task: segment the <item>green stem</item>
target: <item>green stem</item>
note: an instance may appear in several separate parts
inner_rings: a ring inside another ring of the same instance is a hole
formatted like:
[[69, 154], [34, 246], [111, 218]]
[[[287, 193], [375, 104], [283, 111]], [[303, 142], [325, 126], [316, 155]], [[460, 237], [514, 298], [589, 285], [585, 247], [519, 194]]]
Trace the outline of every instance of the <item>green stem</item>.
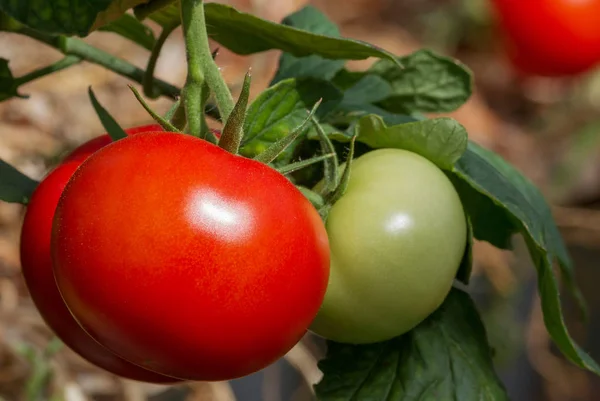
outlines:
[[55, 63], [39, 69], [33, 71], [27, 74], [15, 79], [15, 85], [18, 86], [25, 84], [34, 80], [58, 71], [65, 69], [82, 61], [80, 57], [69, 55], [63, 58]]
[[209, 44], [204, 12], [204, 4], [203, 0], [181, 0], [181, 13], [188, 60], [188, 78], [191, 74], [195, 80], [200, 76], [205, 77], [210, 89], [214, 92], [216, 100], [223, 122], [226, 122], [234, 106], [233, 98], [226, 83], [221, 75], [219, 68], [213, 59]]
[[[321, 195], [326, 197], [335, 191], [339, 183], [339, 168], [337, 156], [336, 156], [324, 162], [324, 177], [325, 183], [323, 187]], [[335, 153], [335, 149], [331, 141], [314, 115], [311, 119], [319, 137], [322, 153]]]
[[[48, 45], [60, 51], [65, 55], [72, 56], [76, 56], [84, 60], [104, 67], [135, 82], [141, 84], [144, 78], [145, 72], [126, 61], [92, 46], [80, 39], [74, 37], [58, 36], [51, 35], [36, 31], [26, 27], [21, 27], [17, 32], [30, 37]], [[173, 98], [177, 97], [180, 92], [179, 88], [161, 80], [155, 79], [155, 89], [161, 95]]]
[[[210, 135], [211, 133], [210, 129], [209, 129], [206, 117], [203, 112], [201, 115], [201, 136], [203, 139], [207, 139], [211, 140], [214, 135]], [[201, 100], [201, 105], [200, 110], [206, 110], [206, 105], [210, 97], [211, 92], [207, 82], [205, 81], [203, 85]], [[212, 142], [215, 143], [217, 142]]]
[[204, 81], [204, 72], [202, 66], [202, 61], [204, 49], [199, 39], [205, 29], [202, 0], [181, 0], [181, 18], [186, 49], [186, 55], [188, 71], [185, 85], [183, 89], [182, 96], [185, 108], [188, 127], [188, 131], [195, 136], [200, 136], [202, 129], [202, 121], [201, 117], [202, 93]]
[[180, 101], [180, 103], [175, 110], [173, 115], [170, 120], [170, 121], [174, 126], [180, 130], [183, 130], [185, 127], [187, 122], [186, 121], [185, 109], [184, 105]]
[[154, 83], [155, 79], [154, 74], [156, 66], [161, 50], [170, 34], [179, 26], [179, 23], [174, 23], [163, 28], [161, 33], [157, 39], [150, 55], [142, 82], [144, 95], [150, 98], [155, 99], [160, 96], [160, 92], [156, 91]]

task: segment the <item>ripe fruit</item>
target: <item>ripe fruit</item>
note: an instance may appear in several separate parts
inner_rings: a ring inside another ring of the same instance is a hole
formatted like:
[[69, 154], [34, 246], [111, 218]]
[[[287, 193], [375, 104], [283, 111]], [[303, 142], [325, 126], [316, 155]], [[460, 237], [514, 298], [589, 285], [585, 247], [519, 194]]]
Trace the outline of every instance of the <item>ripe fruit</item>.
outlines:
[[[31, 297], [45, 322], [60, 339], [70, 348], [91, 363], [116, 375], [135, 380], [159, 383], [171, 383], [179, 380], [154, 373], [134, 365], [117, 356], [93, 340], [78, 324], [72, 316], [62, 299], [55, 282], [52, 267], [50, 244], [52, 222], [57, 204], [66, 184], [81, 163], [97, 150], [111, 142], [109, 135], [104, 135], [93, 139], [80, 146], [73, 152], [39, 184], [32, 196], [25, 215], [21, 235], [20, 249], [22, 272]], [[129, 135], [144, 129], [158, 130], [160, 126], [152, 125], [128, 130]]]
[[493, 4], [499, 20], [500, 26], [505, 37], [508, 54], [515, 66], [524, 73], [545, 76], [563, 76], [581, 74], [600, 63], [600, 0], [492, 0]]
[[352, 343], [369, 343], [387, 340], [411, 330], [439, 307], [449, 292], [465, 250], [467, 233], [465, 216], [459, 197], [450, 181], [439, 168], [422, 156], [400, 149], [382, 149], [369, 152], [353, 161], [347, 192], [332, 206], [326, 224], [331, 250], [331, 269], [329, 285], [323, 305], [310, 329], [317, 334], [334, 341]]
[[316, 210], [285, 177], [264, 164], [231, 154], [208, 142], [188, 135], [168, 133], [144, 133], [115, 142], [90, 157], [75, 174], [65, 190], [57, 209], [52, 239], [55, 276], [62, 295], [79, 322], [98, 341], [119, 355], [141, 366], [166, 375], [192, 380], [225, 380], [247, 375], [263, 368], [284, 355], [303, 335], [319, 309], [325, 293], [329, 271], [329, 249], [326, 231]]

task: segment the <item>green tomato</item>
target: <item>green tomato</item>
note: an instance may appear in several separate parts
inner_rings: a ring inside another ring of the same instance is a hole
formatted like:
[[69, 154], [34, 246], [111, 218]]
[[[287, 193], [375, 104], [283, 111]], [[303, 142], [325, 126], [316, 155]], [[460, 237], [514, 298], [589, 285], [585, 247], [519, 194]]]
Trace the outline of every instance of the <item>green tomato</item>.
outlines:
[[326, 223], [331, 253], [330, 277], [324, 302], [310, 329], [313, 333], [334, 341], [357, 344], [384, 341], [410, 331], [439, 307], [449, 292], [465, 251], [467, 235], [466, 217], [459, 197], [451, 182], [439, 168], [424, 157], [408, 151], [396, 149], [382, 149], [372, 151], [356, 159], [353, 163], [347, 191], [332, 207]]

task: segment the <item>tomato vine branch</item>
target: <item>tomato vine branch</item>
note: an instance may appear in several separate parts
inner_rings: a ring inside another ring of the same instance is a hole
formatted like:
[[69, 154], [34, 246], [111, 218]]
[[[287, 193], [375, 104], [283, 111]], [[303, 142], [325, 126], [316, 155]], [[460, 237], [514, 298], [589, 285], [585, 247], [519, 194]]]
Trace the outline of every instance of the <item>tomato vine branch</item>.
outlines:
[[179, 26], [179, 22], [164, 26], [153, 48], [149, 58], [142, 82], [144, 94], [146, 96], [153, 99], [158, 98], [161, 94], [155, 87], [155, 82], [156, 78], [154, 76], [155, 68], [161, 51], [167, 39], [174, 30]]
[[[16, 32], [25, 35], [38, 41], [46, 44], [58, 50], [67, 56], [75, 56], [81, 59], [104, 67], [120, 75], [128, 78], [137, 83], [142, 84], [146, 72], [124, 60], [88, 44], [82, 40], [77, 38], [60, 35], [51, 35], [36, 31], [24, 26], [19, 28]], [[155, 89], [163, 96], [174, 98], [180, 95], [180, 88], [158, 79], [155, 79]]]
[[79, 56], [69, 55], [56, 62], [45, 67], [40, 68], [22, 76], [15, 79], [15, 84], [17, 87], [25, 84], [32, 81], [55, 72], [65, 69], [81, 62], [82, 60]]

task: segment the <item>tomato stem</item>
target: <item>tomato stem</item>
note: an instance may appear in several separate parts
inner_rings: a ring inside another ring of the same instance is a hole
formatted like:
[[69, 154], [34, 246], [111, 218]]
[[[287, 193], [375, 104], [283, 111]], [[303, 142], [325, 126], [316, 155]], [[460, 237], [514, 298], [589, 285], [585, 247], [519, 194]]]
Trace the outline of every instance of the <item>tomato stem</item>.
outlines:
[[161, 50], [170, 34], [180, 25], [179, 20], [177, 23], [171, 24], [164, 27], [156, 41], [149, 58], [142, 81], [144, 95], [149, 98], [154, 99], [158, 98], [160, 96], [160, 92], [155, 89], [154, 80], [154, 72]]
[[[325, 183], [321, 195], [326, 197], [333, 193], [339, 182], [339, 165], [337, 157], [326, 160], [324, 164], [324, 175]], [[335, 153], [335, 149], [331, 141], [315, 117], [313, 116], [311, 120], [318, 134], [322, 152], [325, 153]]]
[[[201, 112], [201, 117], [202, 133], [201, 137], [208, 140], [212, 143], [216, 144], [217, 140], [212, 133], [209, 128], [207, 123], [205, 114]], [[211, 93], [210, 89], [206, 80], [203, 85], [201, 100], [200, 110], [205, 110], [206, 103], [207, 103], [210, 97]]]
[[25, 84], [34, 80], [70, 67], [81, 62], [83, 60], [79, 57], [71, 55], [68, 55], [56, 62], [47, 66], [35, 70], [27, 74], [17, 78], [15, 78], [15, 84], [17, 87], [21, 85]]
[[[204, 11], [204, 0], [181, 0], [181, 14], [188, 64], [188, 77], [184, 90], [184, 104], [186, 99], [192, 102], [186, 109], [189, 127], [192, 132], [199, 131], [201, 125], [200, 118], [191, 116], [190, 112], [194, 106], [198, 107], [201, 101], [202, 84], [205, 78], [208, 85], [215, 95], [216, 101], [222, 120], [226, 122], [234, 107], [234, 102], [231, 93], [220, 72], [219, 68], [213, 59], [209, 44]], [[191, 122], [189, 117], [193, 117]]]
[[325, 196], [326, 204], [332, 205], [336, 203], [344, 194], [348, 186], [351, 170], [352, 163], [354, 155], [355, 146], [355, 142], [358, 136], [358, 127], [355, 127], [355, 133], [350, 142], [350, 146], [348, 155], [346, 161], [346, 165], [342, 174], [339, 184], [331, 194]]
[[234, 154], [238, 153], [240, 145], [244, 135], [243, 128], [250, 91], [251, 74], [249, 71], [245, 77], [242, 90], [235, 106], [223, 129], [222, 135], [218, 143], [220, 147]]

